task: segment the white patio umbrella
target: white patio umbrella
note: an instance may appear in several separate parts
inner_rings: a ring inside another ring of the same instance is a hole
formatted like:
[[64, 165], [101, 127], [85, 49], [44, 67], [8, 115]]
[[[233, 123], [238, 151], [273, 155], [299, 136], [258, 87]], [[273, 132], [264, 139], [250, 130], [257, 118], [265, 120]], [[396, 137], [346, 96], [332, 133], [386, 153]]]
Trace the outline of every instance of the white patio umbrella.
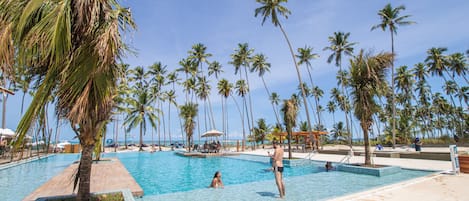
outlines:
[[217, 130], [211, 130], [206, 132], [200, 137], [218, 137], [223, 135], [223, 133]]
[[17, 134], [14, 131], [8, 128], [0, 128], [0, 136], [7, 137], [13, 137]]

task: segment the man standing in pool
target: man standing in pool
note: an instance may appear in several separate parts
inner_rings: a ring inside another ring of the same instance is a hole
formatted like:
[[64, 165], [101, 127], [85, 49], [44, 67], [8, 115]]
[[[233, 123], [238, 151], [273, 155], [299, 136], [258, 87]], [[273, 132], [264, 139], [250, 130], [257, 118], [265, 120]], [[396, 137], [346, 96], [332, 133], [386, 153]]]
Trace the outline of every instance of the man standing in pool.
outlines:
[[274, 171], [275, 176], [276, 184], [278, 188], [280, 196], [280, 198], [284, 198], [285, 194], [285, 188], [282, 175], [284, 167], [283, 164], [283, 158], [284, 152], [282, 148], [274, 141], [273, 144], [274, 151], [273, 156], [269, 154], [272, 159], [273, 173]]

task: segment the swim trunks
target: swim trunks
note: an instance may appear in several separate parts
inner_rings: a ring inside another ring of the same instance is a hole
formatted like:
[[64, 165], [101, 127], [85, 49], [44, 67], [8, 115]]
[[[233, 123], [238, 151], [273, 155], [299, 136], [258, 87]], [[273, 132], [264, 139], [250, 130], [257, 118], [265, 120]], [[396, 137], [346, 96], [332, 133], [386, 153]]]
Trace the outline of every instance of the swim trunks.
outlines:
[[279, 172], [282, 173], [283, 173], [284, 167], [275, 167], [274, 170]]

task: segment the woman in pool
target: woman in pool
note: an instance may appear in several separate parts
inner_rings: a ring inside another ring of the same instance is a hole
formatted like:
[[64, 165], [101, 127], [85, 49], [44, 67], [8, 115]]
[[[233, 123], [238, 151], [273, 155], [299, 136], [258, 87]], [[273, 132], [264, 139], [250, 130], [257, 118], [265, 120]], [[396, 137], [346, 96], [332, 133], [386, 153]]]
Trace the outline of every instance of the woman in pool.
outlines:
[[222, 175], [221, 175], [220, 171], [217, 171], [214, 176], [211, 183], [210, 187], [213, 188], [223, 188], [224, 186], [222, 181], [221, 178]]

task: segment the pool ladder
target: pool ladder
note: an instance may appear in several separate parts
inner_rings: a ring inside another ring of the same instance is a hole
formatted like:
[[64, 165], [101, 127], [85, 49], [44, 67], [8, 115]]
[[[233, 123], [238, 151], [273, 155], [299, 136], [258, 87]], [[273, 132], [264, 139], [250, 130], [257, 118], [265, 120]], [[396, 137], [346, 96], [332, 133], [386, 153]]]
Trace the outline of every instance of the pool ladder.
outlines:
[[350, 163], [350, 159], [354, 156], [353, 150], [351, 148], [347, 155], [344, 156], [339, 162], [340, 164], [349, 163]]
[[305, 156], [305, 159], [307, 159], [311, 160], [313, 156], [317, 154], [319, 152], [315, 150], [314, 150], [310, 152], [309, 151], [308, 155]]

